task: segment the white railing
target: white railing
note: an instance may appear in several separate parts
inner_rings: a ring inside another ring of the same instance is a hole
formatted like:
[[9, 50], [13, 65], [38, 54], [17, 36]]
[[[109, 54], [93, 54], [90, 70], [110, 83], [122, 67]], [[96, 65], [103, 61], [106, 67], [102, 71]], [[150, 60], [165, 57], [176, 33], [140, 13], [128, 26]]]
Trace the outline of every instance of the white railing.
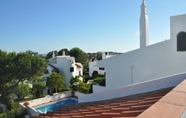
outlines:
[[79, 96], [78, 101], [80, 102], [78, 103], [85, 102], [97, 101], [109, 99], [122, 97], [134, 94], [142, 93], [156, 90], [164, 88], [173, 87], [177, 85], [186, 78], [186, 73], [182, 73], [180, 74], [174, 75], [166, 77], [160, 78], [153, 80], [148, 81], [135, 84], [124, 87], [119, 88], [102, 92]]

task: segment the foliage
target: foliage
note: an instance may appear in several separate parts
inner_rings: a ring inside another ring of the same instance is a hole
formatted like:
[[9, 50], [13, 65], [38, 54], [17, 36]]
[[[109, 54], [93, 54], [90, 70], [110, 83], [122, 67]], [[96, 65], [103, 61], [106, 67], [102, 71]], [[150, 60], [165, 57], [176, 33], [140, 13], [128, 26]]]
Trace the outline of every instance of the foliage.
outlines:
[[65, 55], [69, 55], [69, 50], [65, 48], [60, 50], [59, 50], [57, 54], [58, 55], [62, 55], [63, 53], [63, 51], [65, 51]]
[[68, 87], [64, 88], [58, 88], [59, 93], [60, 92], [69, 91], [72, 89]]
[[79, 78], [79, 76], [74, 76], [76, 77], [71, 77], [70, 82], [70, 87], [73, 91], [77, 91], [77, 84], [81, 81], [77, 78]]
[[57, 56], [57, 50], [53, 51], [49, 52], [48, 52], [45, 58], [48, 59], [52, 58], [53, 52], [54, 52], [55, 56]]
[[98, 77], [105, 78], [105, 75], [100, 74], [96, 74], [95, 77], [96, 79]]
[[43, 75], [47, 64], [43, 58], [36, 56], [31, 56], [30, 54], [22, 52], [18, 53], [13, 52], [9, 53], [5, 52], [0, 50], [0, 76], [0, 94], [2, 94], [2, 97], [5, 93], [5, 92], [13, 90], [19, 83], [24, 81], [26, 80], [30, 80], [38, 76], [39, 76]]
[[37, 56], [38, 54], [38, 52], [34, 52], [30, 50], [27, 50], [26, 53], [30, 54], [32, 56]]
[[19, 103], [18, 102], [15, 102], [11, 103], [11, 110], [4, 113], [2, 118], [22, 118], [27, 114], [26, 111], [26, 110], [19, 108]]
[[82, 93], [88, 94], [91, 86], [91, 84], [87, 84], [87, 83], [80, 82], [78, 86], [78, 91]]
[[90, 88], [90, 84], [85, 83], [77, 78], [81, 77], [83, 76], [74, 76], [76, 77], [72, 77], [70, 81], [70, 88], [74, 91], [78, 91], [82, 93], [86, 93], [85, 94], [89, 93]]
[[76, 57], [75, 58], [76, 62], [80, 62], [83, 66], [85, 68], [88, 61], [88, 57], [86, 53], [84, 51], [77, 47], [70, 49], [70, 53], [69, 51], [70, 56]]
[[23, 100], [24, 98], [25, 97], [31, 94], [31, 89], [29, 85], [25, 83], [21, 83], [15, 88], [15, 92], [13, 92], [17, 95], [18, 99], [19, 100]]
[[104, 80], [104, 78], [98, 77], [96, 78], [94, 78], [94, 82], [97, 84], [98, 84]]
[[33, 85], [32, 92], [33, 96], [38, 97], [42, 96], [42, 92], [41, 91], [46, 87], [46, 83], [44, 77], [45, 76], [41, 76], [39, 77], [38, 77], [33, 80], [32, 81]]
[[57, 88], [61, 88], [60, 87], [62, 88], [64, 85], [64, 78], [61, 74], [54, 72], [52, 72], [52, 73], [48, 79], [47, 80], [47, 86], [51, 88], [52, 89], [54, 89], [55, 87], [56, 91], [57, 93]]

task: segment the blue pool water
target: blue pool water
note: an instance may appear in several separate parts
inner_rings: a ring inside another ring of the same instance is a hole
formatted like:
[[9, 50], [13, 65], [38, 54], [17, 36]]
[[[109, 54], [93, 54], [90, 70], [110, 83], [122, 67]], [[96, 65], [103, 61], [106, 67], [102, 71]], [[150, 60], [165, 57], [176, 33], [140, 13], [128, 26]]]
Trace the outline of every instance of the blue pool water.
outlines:
[[51, 104], [39, 107], [35, 108], [35, 109], [40, 111], [44, 113], [48, 112], [52, 112], [54, 110], [60, 109], [60, 108], [74, 104], [77, 104], [79, 102], [77, 100], [73, 99], [69, 99], [71, 98], [61, 101]]

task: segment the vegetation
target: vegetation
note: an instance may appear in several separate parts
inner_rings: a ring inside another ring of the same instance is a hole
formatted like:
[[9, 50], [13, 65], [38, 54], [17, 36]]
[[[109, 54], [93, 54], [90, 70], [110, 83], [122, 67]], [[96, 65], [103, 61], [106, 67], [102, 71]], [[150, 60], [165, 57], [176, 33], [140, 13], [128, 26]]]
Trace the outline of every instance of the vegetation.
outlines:
[[97, 77], [95, 79], [94, 77], [94, 82], [97, 84], [101, 83], [104, 79], [105, 78]]
[[26, 110], [19, 108], [19, 103], [17, 102], [12, 102], [11, 105], [11, 110], [4, 113], [0, 114], [0, 118], [24, 118], [27, 113]]
[[15, 92], [13, 92], [17, 95], [18, 99], [18, 100], [22, 100], [27, 96], [31, 94], [31, 89], [29, 85], [24, 83], [20, 83], [15, 89]]
[[46, 68], [47, 63], [46, 62], [43, 58], [36, 56], [31, 56], [30, 54], [22, 52], [18, 53], [13, 52], [9, 53], [5, 52], [0, 50], [0, 76], [0, 94], [2, 94], [0, 98], [6, 94], [8, 92], [10, 92], [17, 87], [19, 83], [24, 81], [27, 80], [31, 80], [35, 78], [44, 74], [44, 71]]
[[44, 77], [42, 76], [40, 76], [32, 80], [33, 85], [32, 89], [32, 93], [33, 97], [39, 97], [43, 96], [43, 94], [42, 90], [46, 87], [46, 83]]
[[55, 55], [57, 55], [57, 50], [54, 51], [52, 51], [48, 52], [45, 58], [48, 59], [52, 58], [53, 52], [54, 52]]
[[51, 89], [55, 89], [56, 91], [56, 93], [58, 88], [63, 88], [64, 86], [64, 78], [61, 74], [56, 72], [52, 72], [52, 73], [48, 79], [47, 80], [47, 86], [51, 88]]
[[75, 77], [71, 77], [70, 82], [70, 87], [72, 90], [73, 91], [77, 91], [78, 90], [77, 87], [78, 83], [79, 85], [80, 80], [78, 78], [80, 77], [76, 76]]
[[31, 82], [39, 76], [43, 75], [47, 65], [47, 62], [42, 58], [38, 56], [38, 53], [31, 51], [17, 53], [13, 52], [8, 53], [4, 51], [0, 50], [0, 75], [0, 95], [1, 93], [0, 99], [0, 103], [6, 104], [8, 111], [2, 114], [0, 114], [0, 117], [7, 118], [20, 118], [24, 117], [25, 113], [25, 111], [21, 110], [18, 106], [18, 102], [14, 102], [15, 98], [11, 95], [16, 94], [18, 98], [17, 100], [21, 100], [25, 98], [25, 96], [30, 95], [31, 93], [31, 89], [28, 85], [23, 83], [27, 82]]
[[69, 50], [65, 48], [66, 49], [62, 49], [57, 52], [57, 55], [62, 55], [63, 53], [63, 51], [65, 51], [65, 55], [69, 55]]
[[77, 77], [72, 77], [70, 81], [70, 87], [73, 91], [77, 91], [83, 93], [88, 94], [90, 90], [91, 84], [83, 83], [85, 82], [78, 79], [78, 78], [83, 76], [75, 76]]
[[72, 56], [75, 57], [76, 61], [76, 62], [80, 62], [82, 65], [86, 65], [86, 63], [88, 59], [88, 58], [85, 52], [79, 48], [75, 47], [76, 48], [72, 48], [69, 53], [71, 57]]

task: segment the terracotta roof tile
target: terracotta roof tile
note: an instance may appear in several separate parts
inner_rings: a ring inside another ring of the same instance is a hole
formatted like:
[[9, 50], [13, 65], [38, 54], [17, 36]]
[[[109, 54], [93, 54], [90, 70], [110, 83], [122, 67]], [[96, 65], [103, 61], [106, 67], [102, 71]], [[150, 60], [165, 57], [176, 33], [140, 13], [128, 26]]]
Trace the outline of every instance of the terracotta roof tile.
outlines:
[[75, 66], [78, 68], [83, 68], [78, 64], [76, 62]]
[[186, 80], [173, 89], [174, 88], [167, 88], [140, 94], [133, 95], [125, 97], [117, 98], [108, 100], [93, 102], [82, 103], [76, 104], [62, 108], [53, 112], [45, 113], [47, 114], [42, 114], [41, 113], [39, 117], [32, 117], [35, 118], [59, 118], [79, 118], [83, 117], [90, 118], [136, 118], [134, 117], [143, 118], [178, 118], [182, 115], [186, 108]]
[[149, 118], [149, 115], [152, 118], [183, 118], [186, 108], [186, 79], [178, 85], [171, 91], [163, 97], [156, 103], [149, 108], [137, 117], [138, 118]]
[[40, 116], [46, 116], [50, 118], [54, 117], [53, 116], [57, 117], [61, 116], [62, 117], [66, 117], [73, 118], [77, 117], [104, 118], [128, 118], [132, 118], [137, 116], [147, 109], [153, 104], [156, 102], [163, 96], [173, 88], [167, 88], [165, 89], [159, 90], [141, 94], [133, 95], [125, 97], [107, 100], [94, 102], [84, 103], [75, 104], [67, 107], [62, 108], [53, 112], [48, 113], [44, 114], [40, 114]]

